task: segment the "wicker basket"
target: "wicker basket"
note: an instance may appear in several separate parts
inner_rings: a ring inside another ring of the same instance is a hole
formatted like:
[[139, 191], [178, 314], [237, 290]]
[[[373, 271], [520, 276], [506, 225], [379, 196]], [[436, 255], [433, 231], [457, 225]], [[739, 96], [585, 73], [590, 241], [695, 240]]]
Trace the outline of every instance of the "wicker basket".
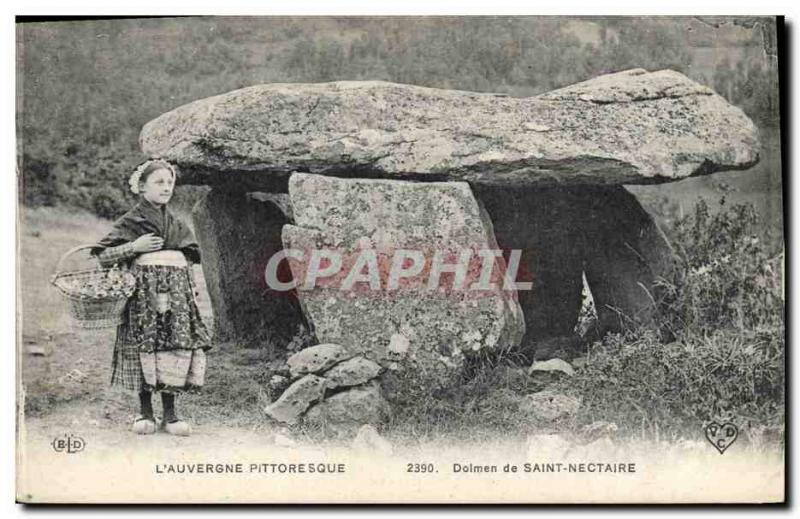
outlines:
[[[58, 289], [67, 303], [68, 311], [77, 327], [84, 329], [98, 329], [115, 327], [121, 322], [121, 318], [128, 299], [135, 289], [135, 279], [132, 274], [117, 267], [91, 269], [71, 271], [62, 271], [62, 265], [69, 256], [79, 251], [96, 247], [96, 245], [81, 245], [69, 250], [60, 258], [56, 267], [56, 271], [51, 280], [52, 284]], [[83, 289], [107, 281], [110, 276], [119, 276], [120, 283], [125, 288], [116, 290], [113, 295], [97, 294], [87, 294]]]

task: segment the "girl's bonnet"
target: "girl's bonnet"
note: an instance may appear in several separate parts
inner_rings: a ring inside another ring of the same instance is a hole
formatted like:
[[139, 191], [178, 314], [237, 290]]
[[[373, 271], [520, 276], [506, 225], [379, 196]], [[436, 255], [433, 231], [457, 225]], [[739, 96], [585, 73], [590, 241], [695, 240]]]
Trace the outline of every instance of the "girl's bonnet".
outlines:
[[177, 179], [177, 168], [166, 160], [160, 159], [149, 159], [137, 166], [137, 167], [129, 178], [128, 183], [131, 191], [135, 194], [139, 194], [139, 184], [143, 176], [148, 174], [159, 169], [166, 169], [172, 172], [173, 179]]

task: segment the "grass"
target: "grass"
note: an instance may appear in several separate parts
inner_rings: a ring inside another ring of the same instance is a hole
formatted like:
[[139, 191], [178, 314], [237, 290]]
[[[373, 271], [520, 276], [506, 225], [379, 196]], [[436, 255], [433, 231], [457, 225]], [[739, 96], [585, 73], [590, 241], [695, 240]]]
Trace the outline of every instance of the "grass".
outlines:
[[611, 336], [591, 349], [585, 368], [579, 371], [564, 390], [574, 392], [582, 397], [584, 405], [576, 420], [586, 425], [600, 419], [617, 423], [623, 434], [636, 437], [674, 440], [688, 435], [702, 437], [702, 427], [710, 421], [732, 421], [749, 432], [764, 427], [781, 434], [784, 420], [783, 369], [783, 343], [768, 335], [761, 336], [725, 330], [706, 336], [684, 337], [674, 343], [663, 344], [653, 332], [640, 332]]
[[270, 388], [270, 379], [276, 372], [266, 349], [242, 349], [233, 343], [222, 343], [212, 351], [206, 374], [206, 384], [201, 392], [181, 396], [182, 412], [195, 423], [213, 423], [239, 427], [257, 427], [268, 423], [268, 418], [263, 409], [277, 396]]
[[404, 444], [423, 444], [440, 441], [488, 442], [500, 436], [510, 438], [523, 439], [530, 433], [558, 430], [571, 431], [572, 418], [568, 417], [554, 422], [540, 419], [519, 409], [525, 395], [535, 393], [552, 385], [561, 376], [545, 373], [529, 376], [526, 368], [517, 364], [512, 357], [504, 357], [477, 369], [473, 373], [460, 376], [447, 387], [434, 392], [409, 384], [407, 378], [387, 376], [390, 389], [387, 394], [394, 410], [393, 417], [384, 429], [389, 436]]

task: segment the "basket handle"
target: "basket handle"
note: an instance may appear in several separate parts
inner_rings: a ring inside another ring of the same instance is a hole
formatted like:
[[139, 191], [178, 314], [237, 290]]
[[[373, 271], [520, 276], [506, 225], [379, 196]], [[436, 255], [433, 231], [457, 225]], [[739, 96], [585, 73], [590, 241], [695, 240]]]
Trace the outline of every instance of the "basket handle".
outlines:
[[61, 267], [66, 258], [75, 253], [82, 250], [87, 249], [91, 249], [99, 246], [96, 244], [87, 244], [83, 245], [80, 245], [73, 248], [64, 253], [59, 260], [56, 266], [54, 277], [61, 273]]

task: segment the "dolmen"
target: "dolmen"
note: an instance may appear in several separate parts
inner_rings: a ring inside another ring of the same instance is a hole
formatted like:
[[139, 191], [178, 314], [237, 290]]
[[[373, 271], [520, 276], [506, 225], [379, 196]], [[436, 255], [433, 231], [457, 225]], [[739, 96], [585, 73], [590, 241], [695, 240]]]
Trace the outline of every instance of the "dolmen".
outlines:
[[717, 94], [677, 72], [635, 69], [599, 77], [530, 98], [429, 88], [377, 81], [257, 85], [183, 105], [145, 124], [139, 140], [143, 153], [178, 164], [184, 183], [212, 186], [192, 211], [219, 333], [234, 340], [261, 340], [275, 348], [285, 347], [302, 322], [309, 326], [319, 344], [335, 344], [390, 371], [412, 364], [435, 380], [461, 370], [469, 359], [486, 352], [516, 352], [529, 358], [547, 341], [574, 338], [584, 277], [594, 299], [601, 333], [653, 320], [656, 280], [669, 275], [674, 261], [671, 246], [652, 218], [623, 185], [665, 183], [724, 170], [751, 168], [759, 160], [759, 133], [750, 118]]

